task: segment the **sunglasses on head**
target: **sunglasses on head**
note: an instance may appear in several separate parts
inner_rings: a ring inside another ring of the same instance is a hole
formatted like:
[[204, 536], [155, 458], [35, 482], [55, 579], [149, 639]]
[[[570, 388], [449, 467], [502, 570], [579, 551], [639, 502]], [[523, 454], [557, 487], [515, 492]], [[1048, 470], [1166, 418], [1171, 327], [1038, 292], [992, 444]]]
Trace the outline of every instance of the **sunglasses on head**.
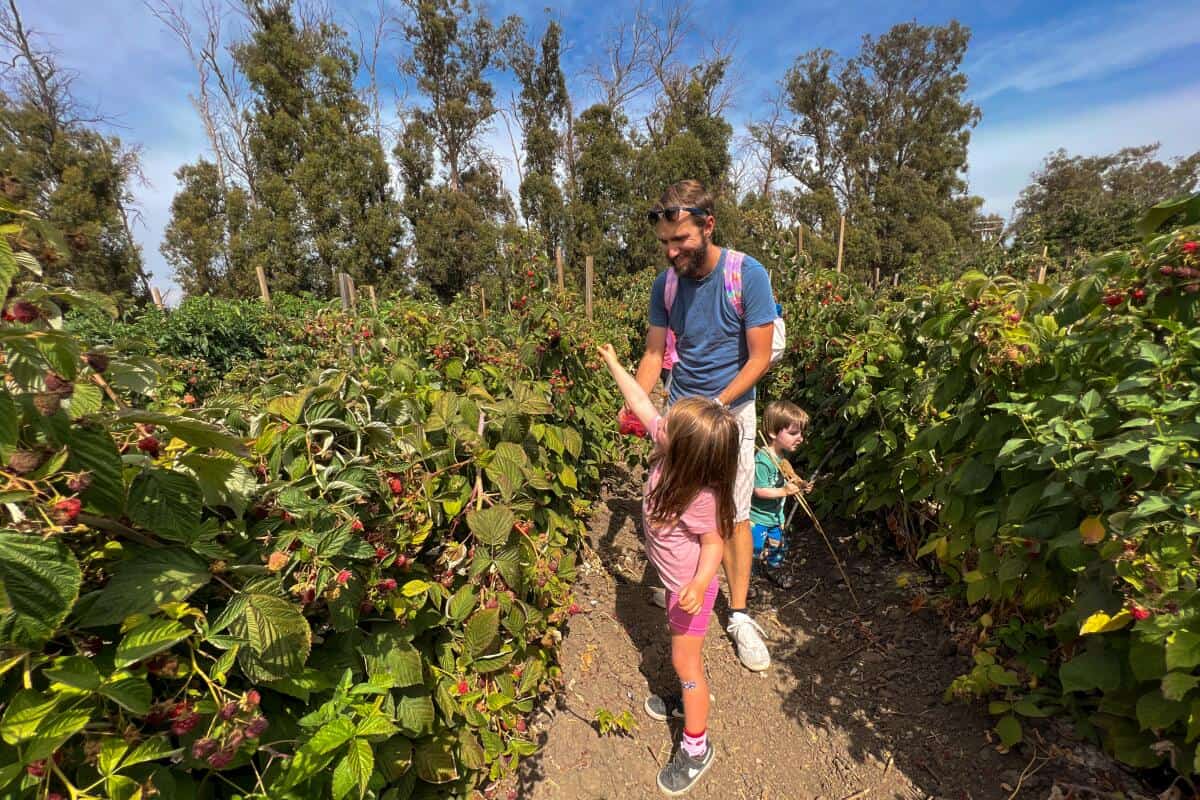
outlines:
[[685, 213], [702, 218], [707, 218], [710, 214], [705, 210], [698, 207], [669, 206], [659, 210], [650, 210], [647, 214], [648, 221], [652, 223], [656, 223], [661, 219], [665, 219], [670, 222], [676, 222]]

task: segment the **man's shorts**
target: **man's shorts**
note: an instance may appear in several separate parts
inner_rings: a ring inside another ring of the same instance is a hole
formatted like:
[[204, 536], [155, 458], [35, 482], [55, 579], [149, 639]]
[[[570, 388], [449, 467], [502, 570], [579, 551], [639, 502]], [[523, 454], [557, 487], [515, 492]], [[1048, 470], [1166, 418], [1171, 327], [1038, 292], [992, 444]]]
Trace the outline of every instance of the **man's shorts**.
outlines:
[[737, 420], [741, 432], [737, 473], [734, 488], [735, 524], [748, 521], [754, 486], [755, 460], [756, 412], [754, 400], [749, 400], [738, 406], [731, 407], [731, 411]]

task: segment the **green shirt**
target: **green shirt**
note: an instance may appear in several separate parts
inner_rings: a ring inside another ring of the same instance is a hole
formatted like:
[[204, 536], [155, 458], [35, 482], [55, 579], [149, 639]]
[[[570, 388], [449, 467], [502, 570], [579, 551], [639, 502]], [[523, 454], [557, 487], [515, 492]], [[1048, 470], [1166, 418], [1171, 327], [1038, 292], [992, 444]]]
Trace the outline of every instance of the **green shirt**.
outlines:
[[[784, 513], [784, 498], [763, 499], [755, 495], [751, 498], [750, 523], [774, 527], [783, 525], [785, 520]], [[778, 488], [783, 486], [785, 482], [772, 454], [765, 447], [757, 452], [755, 460], [754, 488]]]

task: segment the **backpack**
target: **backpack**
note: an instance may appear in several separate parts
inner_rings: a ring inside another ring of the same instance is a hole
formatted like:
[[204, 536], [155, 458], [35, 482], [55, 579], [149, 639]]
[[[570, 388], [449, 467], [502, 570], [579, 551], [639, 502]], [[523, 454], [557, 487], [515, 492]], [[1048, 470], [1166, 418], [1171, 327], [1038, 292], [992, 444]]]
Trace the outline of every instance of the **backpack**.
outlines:
[[[724, 286], [726, 297], [744, 322], [744, 308], [742, 300], [742, 266], [744, 257], [743, 253], [729, 249], [726, 253], [724, 272]], [[773, 321], [771, 350], [769, 365], [773, 365], [781, 359], [786, 349], [786, 329], [779, 304], [776, 308], [777, 315]], [[666, 282], [664, 289], [664, 303], [669, 317], [678, 288], [679, 278], [673, 268], [668, 268]], [[676, 348], [675, 333], [671, 328], [668, 320], [666, 345], [664, 352], [663, 369], [669, 371], [678, 360]]]

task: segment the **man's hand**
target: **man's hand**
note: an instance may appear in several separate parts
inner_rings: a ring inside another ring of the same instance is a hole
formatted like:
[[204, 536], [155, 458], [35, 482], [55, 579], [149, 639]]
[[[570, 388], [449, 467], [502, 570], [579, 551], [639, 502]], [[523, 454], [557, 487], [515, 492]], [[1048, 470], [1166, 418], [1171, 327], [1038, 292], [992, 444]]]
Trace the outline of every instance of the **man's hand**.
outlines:
[[695, 615], [701, 610], [703, 602], [705, 591], [707, 587], [698, 585], [694, 580], [683, 587], [679, 593], [678, 602], [679, 607], [688, 614]]
[[617, 355], [613, 346], [609, 343], [605, 343], [598, 345], [597, 349], [600, 356], [606, 363], [611, 363], [617, 361]]

